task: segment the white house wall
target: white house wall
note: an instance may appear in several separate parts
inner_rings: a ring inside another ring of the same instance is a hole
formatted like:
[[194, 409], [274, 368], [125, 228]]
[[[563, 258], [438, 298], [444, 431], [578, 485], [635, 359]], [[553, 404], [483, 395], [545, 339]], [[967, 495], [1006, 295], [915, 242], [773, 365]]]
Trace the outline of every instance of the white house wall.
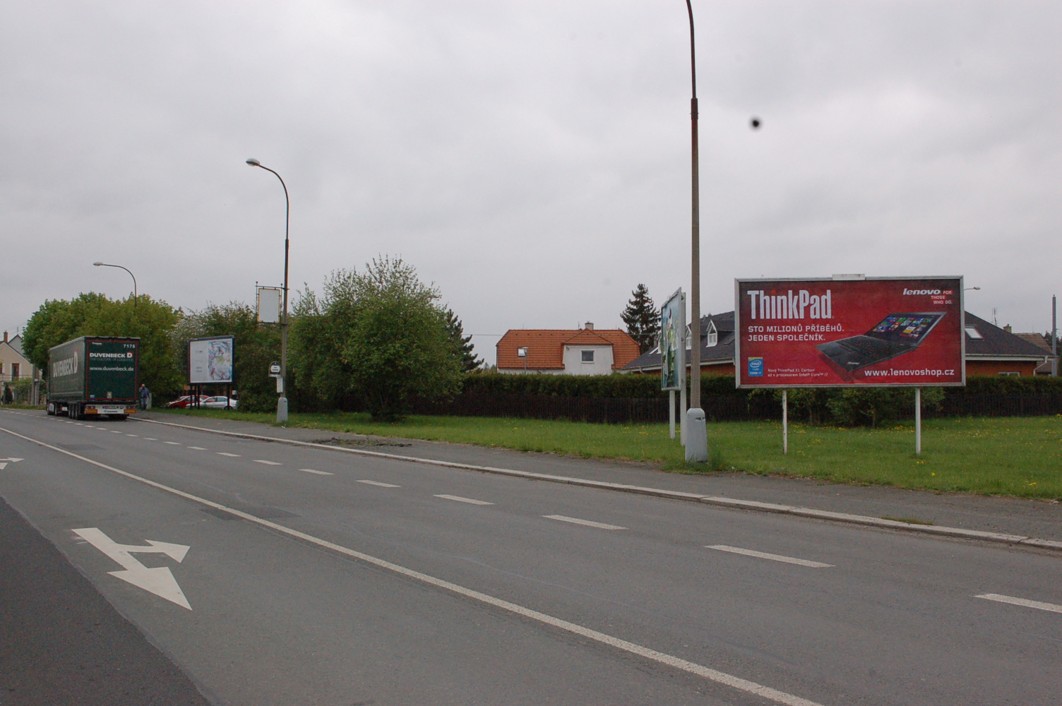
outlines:
[[[591, 345], [572, 345], [564, 347], [563, 360], [565, 374], [576, 375], [606, 375], [612, 373], [614, 360], [612, 345], [597, 346]], [[593, 351], [594, 359], [592, 363], [583, 362], [582, 357], [583, 351]]]

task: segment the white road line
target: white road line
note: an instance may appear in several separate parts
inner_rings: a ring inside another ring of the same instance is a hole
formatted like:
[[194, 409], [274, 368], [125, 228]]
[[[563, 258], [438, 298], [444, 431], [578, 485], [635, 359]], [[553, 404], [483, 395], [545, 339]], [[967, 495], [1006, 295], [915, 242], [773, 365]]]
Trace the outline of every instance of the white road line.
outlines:
[[271, 461], [272, 460], [255, 459], [254, 462], [265, 465], [274, 466], [278, 466], [283, 465], [279, 462]]
[[1008, 604], [1051, 612], [1062, 613], [1062, 605], [1048, 603], [997, 594], [983, 594], [975, 596], [978, 598]]
[[193, 450], [198, 450], [203, 451], [207, 450], [207, 449], [203, 447], [193, 446], [189, 446], [186, 448]]
[[370, 480], [359, 480], [356, 482], [360, 483], [373, 486], [385, 488], [400, 488], [401, 486], [393, 484]]
[[0, 429], [3, 432], [156, 489], [244, 520], [279, 533], [468, 599], [482, 603], [656, 663], [695, 675], [718, 684], [788, 706], [821, 706], [815, 702], [738, 677], [558, 618], [388, 561], [242, 511], [117, 468], [6, 429]]
[[178, 446], [182, 445], [178, 442], [170, 441], [165, 441], [164, 443], [168, 445], [173, 445]]
[[624, 530], [628, 528], [619, 526], [559, 515], [546, 515], [545, 518], [569, 523], [578, 525], [607, 530]]
[[464, 497], [442, 494], [433, 496], [439, 498], [473, 505], [484, 506], [494, 505], [493, 503]]
[[240, 454], [231, 453], [227, 452], [217, 452], [217, 455], [220, 455], [225, 457], [234, 458], [239, 458]]
[[757, 558], [792, 564], [812, 568], [832, 568], [834, 565], [819, 562], [763, 552], [724, 545], [712, 545], [705, 548]]
[[334, 475], [333, 473], [306, 468], [300, 468], [299, 471], [305, 473], [323, 476], [329, 476]]
[[149, 437], [144, 437], [145, 440], [150, 441], [157, 441], [157, 438]]
[[139, 438], [137, 434], [131, 434], [127, 433], [126, 436], [132, 438]]

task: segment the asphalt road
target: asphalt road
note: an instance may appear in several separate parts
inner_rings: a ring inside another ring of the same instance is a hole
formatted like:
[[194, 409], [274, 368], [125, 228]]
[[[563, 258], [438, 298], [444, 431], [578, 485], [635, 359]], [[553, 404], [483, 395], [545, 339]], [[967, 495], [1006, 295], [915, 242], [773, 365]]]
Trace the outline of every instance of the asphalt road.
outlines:
[[[21, 631], [0, 654], [0, 704], [56, 703], [33, 692], [33, 678], [63, 673], [71, 694], [81, 682], [102, 681], [133, 695], [150, 685], [173, 699], [83, 697], [81, 703], [344, 704], [365, 703], [924, 704], [1058, 704], [1062, 686], [1062, 552], [948, 538], [603, 489], [251, 438], [141, 421], [81, 423], [24, 411], [0, 414], [0, 512], [3, 528], [5, 631]], [[556, 472], [558, 459], [492, 454], [492, 462]], [[50, 633], [60, 627], [76, 633], [86, 621], [101, 626], [85, 646]], [[372, 446], [373, 452], [426, 453], [423, 448]], [[599, 465], [566, 466], [564, 472], [598, 473]], [[448, 446], [444, 455], [470, 456], [474, 452]], [[35, 641], [62, 647], [24, 649]], [[614, 478], [634, 470], [617, 466]]]

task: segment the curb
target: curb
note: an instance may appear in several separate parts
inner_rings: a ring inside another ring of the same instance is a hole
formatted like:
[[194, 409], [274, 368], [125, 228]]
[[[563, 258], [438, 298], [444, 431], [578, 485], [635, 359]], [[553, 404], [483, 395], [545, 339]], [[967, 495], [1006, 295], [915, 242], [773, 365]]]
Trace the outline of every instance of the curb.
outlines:
[[803, 507], [737, 499], [577, 478], [403, 455], [267, 436], [245, 432], [233, 432], [171, 422], [140, 418], [136, 421], [175, 427], [235, 437], [323, 449], [365, 456], [535, 480], [651, 496], [668, 499], [697, 502], [724, 508], [789, 515], [825, 521], [945, 537], [1040, 549], [1062, 553], [1062, 542], [1027, 536], [932, 525], [923, 525], [853, 514], [819, 510]]

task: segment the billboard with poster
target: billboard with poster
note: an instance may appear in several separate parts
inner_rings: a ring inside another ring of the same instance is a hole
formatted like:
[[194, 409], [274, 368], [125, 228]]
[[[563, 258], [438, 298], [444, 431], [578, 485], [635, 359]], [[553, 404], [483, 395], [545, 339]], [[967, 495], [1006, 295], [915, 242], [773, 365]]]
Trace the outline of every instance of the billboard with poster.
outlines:
[[229, 336], [194, 339], [189, 342], [189, 383], [193, 385], [202, 384], [232, 384], [234, 380], [234, 336]]
[[965, 385], [962, 277], [854, 278], [837, 277], [829, 279], [736, 280], [735, 324], [736, 328], [735, 364], [738, 386], [771, 388], [839, 386], [958, 386]]
[[661, 310], [661, 326], [659, 348], [661, 355], [661, 390], [680, 390], [684, 386], [685, 376], [685, 296], [680, 289], [675, 292], [663, 306]]

